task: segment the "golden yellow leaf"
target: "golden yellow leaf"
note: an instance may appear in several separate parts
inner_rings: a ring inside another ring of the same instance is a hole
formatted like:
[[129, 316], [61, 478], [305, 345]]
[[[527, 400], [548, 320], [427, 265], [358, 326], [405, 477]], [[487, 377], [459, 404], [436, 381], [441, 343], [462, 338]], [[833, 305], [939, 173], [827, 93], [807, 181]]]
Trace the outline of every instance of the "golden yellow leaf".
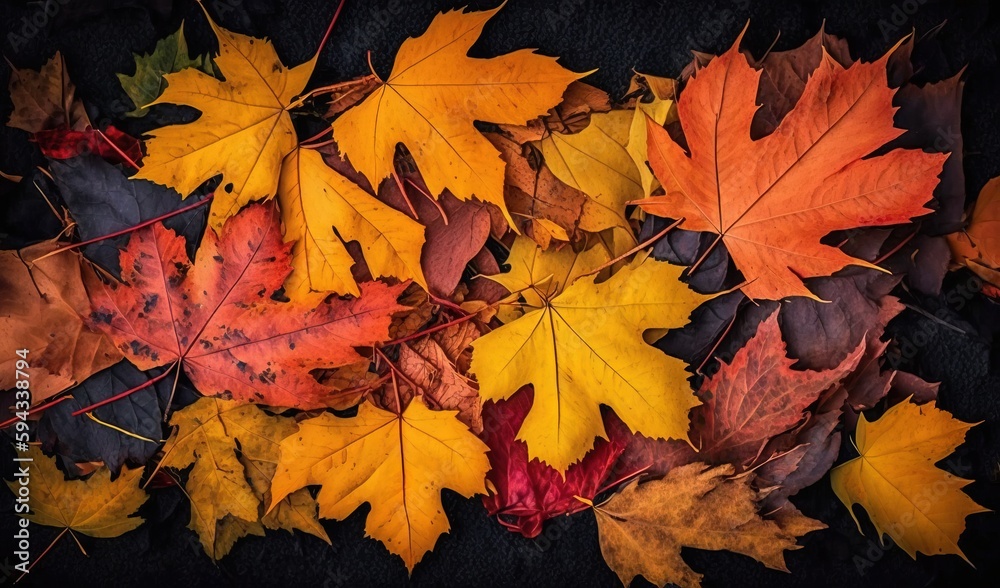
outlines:
[[524, 308], [540, 308], [544, 306], [543, 296], [550, 298], [562, 292], [564, 288], [575, 281], [578, 277], [595, 269], [611, 259], [611, 254], [602, 242], [598, 241], [585, 250], [579, 251], [568, 245], [558, 248], [543, 249], [531, 238], [519, 234], [515, 239], [505, 263], [511, 267], [509, 272], [486, 276], [514, 293], [518, 293], [525, 300], [525, 306], [506, 304], [500, 306], [498, 316], [502, 322], [510, 322], [523, 314]]
[[31, 133], [63, 127], [78, 131], [85, 130], [91, 123], [82, 102], [75, 98], [75, 87], [69, 77], [61, 54], [57, 52], [37, 73], [31, 70], [20, 70], [11, 66], [11, 76], [9, 84], [9, 94], [13, 103], [13, 110], [8, 121], [7, 126], [21, 129]]
[[687, 382], [686, 364], [644, 343], [642, 333], [649, 328], [679, 328], [688, 322], [689, 313], [708, 298], [691, 290], [678, 280], [683, 268], [649, 258], [638, 259], [603, 283], [595, 284], [595, 278], [580, 279], [538, 308], [474, 341], [472, 367], [480, 386], [480, 396], [485, 400], [506, 399], [528, 383], [534, 386], [534, 402], [516, 437], [527, 442], [529, 458], [538, 458], [563, 472], [592, 448], [596, 437], [606, 437], [599, 406], [606, 403], [634, 431], [649, 437], [687, 439], [689, 409], [699, 404]]
[[447, 189], [461, 200], [477, 199], [494, 204], [503, 210], [512, 226], [513, 222], [505, 207], [503, 191], [504, 167], [497, 151], [473, 125], [476, 120], [500, 124], [524, 124], [559, 103], [568, 84], [582, 76], [558, 66], [555, 58], [534, 54], [533, 50], [522, 50], [490, 59], [469, 58], [466, 54], [478, 38], [485, 24], [500, 8], [478, 12], [449, 11], [436, 16], [423, 35], [405, 40], [398, 51], [392, 71], [386, 82], [361, 103], [343, 114], [332, 126], [342, 153], [376, 186], [394, 172], [393, 161], [397, 143], [402, 143], [408, 148], [432, 194], [437, 195]]
[[988, 511], [959, 490], [972, 482], [935, 467], [935, 463], [943, 459], [964, 441], [966, 432], [975, 425], [953, 419], [948, 412], [938, 409], [933, 402], [920, 406], [907, 400], [892, 407], [879, 420], [869, 423], [862, 414], [857, 426], [856, 444], [861, 456], [835, 468], [831, 474], [831, 484], [839, 499], [851, 510], [854, 504], [860, 504], [868, 513], [880, 538], [886, 534], [914, 559], [918, 551], [927, 555], [954, 554], [968, 560], [957, 544], [968, 515]]
[[364, 402], [354, 418], [340, 418], [328, 413], [300, 422], [298, 432], [282, 441], [278, 468], [272, 483], [272, 506], [291, 492], [308, 485], [322, 485], [317, 498], [322, 518], [344, 519], [367, 501], [371, 506], [366, 525], [366, 534], [384, 543], [389, 550], [401, 557], [409, 570], [434, 546], [439, 536], [450, 529], [441, 501], [440, 491], [446, 487], [466, 497], [485, 492], [485, 475], [489, 468], [485, 444], [456, 419], [454, 411], [430, 411], [420, 399], [413, 399], [401, 417]]
[[143, 160], [143, 166], [133, 178], [150, 180], [173, 188], [185, 197], [211, 177], [222, 174], [222, 179], [211, 206], [210, 223], [217, 231], [224, 221], [249, 202], [273, 197], [276, 191], [282, 159], [297, 145], [297, 137], [288, 111], [295, 96], [302, 92], [315, 67], [315, 58], [294, 68], [282, 65], [270, 41], [253, 38], [223, 29], [208, 17], [219, 43], [219, 54], [214, 60], [225, 82], [192, 67], [166, 75], [167, 87], [160, 97], [149, 105], [168, 103], [194, 107], [202, 113], [194, 122], [155, 129], [146, 143], [148, 154]]
[[629, 142], [634, 112], [629, 110], [616, 110], [612, 112], [591, 114], [590, 125], [578, 133], [568, 134], [553, 132], [537, 144], [544, 157], [546, 165], [558, 179], [588, 196], [580, 221], [580, 229], [595, 232], [614, 227], [627, 227], [625, 208], [626, 202], [643, 197], [642, 179], [635, 162], [626, 147]]
[[36, 447], [31, 447], [27, 453], [19, 456], [31, 458], [31, 462], [20, 464], [29, 467], [30, 478], [19, 478], [7, 483], [14, 494], [18, 495], [21, 480], [29, 480], [31, 513], [26, 516], [35, 524], [64, 528], [91, 536], [102, 538], [116, 537], [141, 525], [144, 519], [131, 516], [149, 497], [138, 485], [143, 473], [143, 468], [131, 470], [123, 468], [119, 477], [112, 482], [108, 468], [102, 466], [86, 480], [66, 480], [63, 473], [56, 467], [55, 460], [46, 456]]
[[647, 132], [646, 121], [648, 116], [660, 126], [664, 126], [669, 121], [677, 120], [677, 110], [675, 101], [676, 83], [673, 79], [650, 76], [642, 76], [642, 80], [648, 88], [653, 97], [650, 102], [637, 101], [635, 107], [629, 133], [628, 143], [626, 147], [636, 166], [640, 177], [644, 195], [648, 198], [655, 189], [660, 186], [659, 182], [648, 166], [647, 147]]
[[316, 518], [316, 507], [308, 493], [292, 495], [275, 507], [267, 517], [261, 518], [262, 503], [278, 454], [278, 441], [297, 430], [293, 419], [271, 416], [253, 405], [213, 398], [202, 398], [193, 404], [174, 414], [170, 424], [178, 427], [165, 444], [161, 466], [183, 470], [193, 464], [185, 488], [191, 502], [190, 528], [197, 532], [205, 550], [215, 560], [227, 555], [235, 540], [249, 533], [262, 535], [261, 521], [268, 528], [300, 529], [330, 542]]
[[626, 587], [638, 575], [659, 586], [672, 583], [685, 588], [700, 586], [701, 576], [689, 567], [680, 555], [682, 546], [708, 550], [727, 550], [753, 557], [770, 568], [786, 571], [783, 551], [798, 549], [796, 536], [826, 527], [796, 512], [783, 513], [781, 522], [761, 519], [756, 510], [757, 492], [750, 487], [750, 476], [730, 477], [734, 470], [730, 464], [712, 468], [699, 462], [671, 469], [664, 478], [639, 485], [634, 482], [604, 504], [594, 508], [597, 519], [602, 555]]
[[286, 157], [282, 166], [278, 190], [285, 241], [296, 241], [292, 258], [293, 272], [285, 283], [287, 294], [294, 299], [313, 291], [358, 295], [360, 291], [350, 269], [355, 263], [345, 247], [346, 242], [357, 241], [361, 247], [368, 267], [373, 277], [390, 276], [403, 280], [412, 279], [427, 289], [420, 263], [421, 251], [424, 241], [424, 227], [414, 220], [380, 201], [351, 181], [325, 164], [321, 154], [315, 150], [296, 148]]

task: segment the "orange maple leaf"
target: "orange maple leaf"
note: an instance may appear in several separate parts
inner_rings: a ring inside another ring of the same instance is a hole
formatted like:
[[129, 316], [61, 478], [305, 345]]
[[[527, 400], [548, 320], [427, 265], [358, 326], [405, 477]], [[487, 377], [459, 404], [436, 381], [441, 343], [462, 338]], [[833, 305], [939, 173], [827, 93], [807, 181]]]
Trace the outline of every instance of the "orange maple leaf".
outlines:
[[130, 362], [144, 370], [179, 362], [199, 392], [273, 406], [307, 409], [342, 406], [343, 400], [309, 374], [313, 369], [343, 366], [363, 359], [354, 349], [387, 340], [392, 314], [407, 309], [395, 301], [408, 283], [391, 287], [379, 282], [362, 283], [360, 297], [347, 300], [335, 298], [320, 302], [280, 302], [270, 298], [291, 271], [290, 244], [282, 244], [279, 219], [272, 205], [252, 205], [225, 223], [220, 237], [207, 230], [193, 265], [185, 253], [185, 240], [160, 224], [135, 232], [120, 256], [123, 284], [105, 284], [91, 274], [86, 281], [92, 308], [88, 323], [107, 334]]
[[808, 80], [798, 102], [771, 134], [754, 141], [749, 130], [758, 108], [756, 101], [760, 71], [753, 68], [739, 51], [740, 38], [732, 48], [699, 71], [683, 91], [677, 107], [690, 155], [660, 125], [648, 124], [648, 161], [667, 194], [638, 201], [643, 210], [656, 215], [684, 220], [681, 229], [717, 233], [748, 282], [742, 290], [753, 299], [780, 299], [791, 295], [819, 299], [804, 286], [803, 278], [830, 275], [850, 264], [878, 268], [819, 241], [832, 230], [899, 224], [930, 211], [923, 206], [931, 199], [947, 155], [899, 149], [875, 157], [871, 154], [905, 132], [893, 126], [893, 89], [888, 86], [886, 67], [891, 51], [874, 63], [856, 63], [846, 69], [826, 53]]

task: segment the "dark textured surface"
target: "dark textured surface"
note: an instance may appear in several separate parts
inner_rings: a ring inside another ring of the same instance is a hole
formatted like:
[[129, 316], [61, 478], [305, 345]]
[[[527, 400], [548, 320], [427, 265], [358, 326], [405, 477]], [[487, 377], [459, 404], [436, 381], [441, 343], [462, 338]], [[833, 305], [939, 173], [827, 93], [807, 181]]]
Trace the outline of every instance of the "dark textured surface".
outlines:
[[[989, 177], [1000, 175], [1000, 68], [996, 59], [1000, 27], [1000, 9], [988, 1], [882, 0], [818, 0], [797, 2], [738, 0], [662, 0], [658, 1], [514, 0], [488, 25], [473, 54], [487, 56], [527, 46], [537, 47], [578, 71], [601, 68], [587, 80], [620, 97], [633, 70], [676, 77], [694, 49], [716, 53], [727, 48], [749, 18], [746, 46], [760, 56], [778, 35], [777, 49], [793, 48], [816, 32], [825, 18], [829, 32], [848, 38], [854, 56], [873, 59], [915, 27], [919, 36], [947, 20], [934, 40], [919, 44], [920, 80], [934, 81], [954, 74], [968, 63], [964, 124], [968, 193], [974, 196]], [[326, 522], [333, 548], [310, 536], [280, 532], [244, 539], [217, 565], [211, 563], [186, 525], [189, 513], [184, 494], [177, 489], [157, 491], [141, 512], [152, 522], [121, 538], [106, 540], [81, 539], [91, 557], [83, 557], [72, 540], [64, 538], [19, 586], [374, 586], [405, 584], [406, 569], [377, 542], [363, 538], [365, 507], [343, 522]], [[972, 569], [955, 556], [911, 559], [898, 548], [883, 548], [858, 533], [846, 509], [836, 500], [826, 478], [794, 499], [803, 511], [831, 527], [802, 539], [803, 549], [787, 554], [790, 574], [769, 570], [748, 558], [732, 554], [685, 550], [685, 557], [710, 586], [965, 586], [997, 583], [1000, 520], [996, 514], [974, 515], [960, 545], [978, 568]], [[969, 274], [950, 276], [940, 298], [904, 296], [904, 301], [945, 318], [962, 333], [907, 310], [890, 328], [907, 342], [899, 366], [941, 383], [940, 404], [965, 421], [983, 421], [947, 466], [978, 480], [966, 490], [986, 507], [1000, 509], [1000, 354], [993, 343], [1000, 320], [999, 307], [970, 291]], [[40, 5], [1, 0], [0, 21], [5, 55], [18, 67], [38, 67], [57, 49], [64, 53], [70, 74], [95, 121], [117, 120], [130, 107], [114, 73], [132, 71], [132, 51], [151, 51], [156, 39], [175, 30], [182, 18], [194, 52], [211, 48], [210, 31], [193, 2], [109, 0], [49, 0], [62, 7], [29, 41], [12, 44], [9, 32], [21, 33], [24, 18], [41, 13]], [[614, 586], [618, 581], [600, 557], [594, 518], [589, 512], [549, 523], [542, 537], [533, 541], [510, 533], [488, 518], [480, 502], [444, 493], [452, 530], [413, 572], [412, 584], [424, 586]], [[312, 83], [329, 83], [367, 73], [366, 49], [380, 73], [388, 72], [396, 47], [408, 36], [419, 34], [438, 10], [464, 5], [446, 0], [372, 2], [349, 0]], [[295, 64], [309, 57], [337, 3], [328, 1], [206, 0], [207, 7], [229, 28], [273, 39], [284, 62]], [[38, 238], [53, 230], [31, 187], [8, 197], [4, 220], [19, 218], [18, 235]], [[24, 174], [41, 159], [22, 131], [0, 128], [0, 170]], [[5, 547], [14, 523], [8, 494], [4, 493], [0, 524]], [[32, 551], [39, 553], [57, 531], [35, 527]], [[11, 107], [8, 95], [1, 93], [0, 116], [6, 119]], [[140, 133], [150, 122], [128, 121], [124, 129]], [[11, 562], [0, 566], [0, 585], [14, 581], [6, 572]], [[9, 71], [0, 67], [0, 86], [6, 88]], [[492, 6], [496, 2], [470, 2], [476, 8]], [[866, 537], [874, 537], [871, 525], [865, 522]], [[4, 453], [3, 470], [9, 469], [9, 453]], [[3, 547], [0, 565], [12, 551]]]

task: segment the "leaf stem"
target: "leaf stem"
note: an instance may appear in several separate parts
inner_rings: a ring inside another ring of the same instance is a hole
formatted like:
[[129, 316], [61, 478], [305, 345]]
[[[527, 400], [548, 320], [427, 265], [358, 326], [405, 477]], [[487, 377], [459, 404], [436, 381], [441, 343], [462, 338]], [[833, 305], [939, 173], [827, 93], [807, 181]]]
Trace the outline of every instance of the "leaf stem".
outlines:
[[112, 141], [99, 129], [94, 129], [103, 140], [116, 151], [119, 156], [132, 167], [136, 170], [140, 170], [140, 166], [133, 160]]
[[[66, 395], [53, 400], [47, 403], [40, 404], [28, 410], [27, 412], [28, 416], [45, 410], [73, 397], [70, 395]], [[0, 424], [0, 429], [5, 428], [21, 420], [20, 417], [15, 416]]]
[[79, 416], [106, 405], [115, 402], [128, 396], [135, 392], [139, 391], [153, 385], [167, 376], [174, 367], [179, 367], [179, 362], [175, 362], [163, 372], [163, 373], [139, 385], [129, 389], [98, 402], [77, 410], [70, 414], [73, 416]]
[[108, 234], [66, 246], [52, 251], [35, 259], [30, 263], [34, 264], [48, 257], [67, 251], [79, 248], [108, 239], [113, 238], [136, 231], [151, 225], [200, 207], [211, 201], [214, 197], [214, 193], [210, 193], [202, 200], [140, 223], [137, 225]]
[[648, 246], [654, 243], [664, 236], [668, 232], [678, 226], [685, 219], [681, 218], [651, 237], [645, 240], [623, 254], [605, 263], [591, 271], [580, 275], [577, 279], [596, 274]]

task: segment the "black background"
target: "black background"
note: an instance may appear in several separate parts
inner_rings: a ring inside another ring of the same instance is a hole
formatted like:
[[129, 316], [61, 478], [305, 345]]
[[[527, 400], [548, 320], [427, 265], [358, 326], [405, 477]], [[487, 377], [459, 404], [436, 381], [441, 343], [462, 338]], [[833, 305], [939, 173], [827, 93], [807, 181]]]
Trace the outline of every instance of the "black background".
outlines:
[[[967, 65], [963, 123], [969, 201], [989, 178], [1000, 175], [1000, 64], [996, 61], [1000, 34], [1000, 8], [987, 1], [834, 0], [791, 2], [742, 0], [589, 1], [585, 0], [512, 0], [487, 26], [472, 54], [483, 57], [534, 46], [577, 72], [601, 68], [586, 80], [620, 98], [633, 70], [676, 78], [695, 50], [717, 53], [726, 50], [749, 19], [745, 46], [759, 57], [776, 40], [775, 49], [794, 48], [814, 34], [825, 20], [828, 32], [848, 38], [853, 56], [873, 60], [915, 27], [918, 37], [946, 22], [934, 38], [917, 44], [918, 81], [935, 81], [953, 75]], [[227, 558], [213, 565], [186, 524], [190, 513], [183, 493], [176, 489], [160, 491], [140, 511], [152, 522], [125, 536], [109, 540], [81, 539], [90, 556], [85, 558], [66, 536], [19, 585], [40, 586], [325, 586], [405, 585], [406, 567], [374, 540], [363, 538], [366, 506], [343, 522], [324, 522], [334, 546], [310, 536], [280, 532], [240, 540]], [[831, 527], [801, 539], [802, 549], [786, 554], [790, 574], [766, 569], [752, 559], [728, 553], [684, 549], [685, 559], [705, 577], [705, 586], [905, 586], [997, 584], [1000, 568], [1000, 521], [995, 513], [971, 516], [960, 544], [977, 569], [952, 556], [912, 559], [896, 547], [880, 548], [863, 513], [866, 537], [861, 535], [825, 479], [793, 499], [804, 512]], [[193, 54], [212, 50], [214, 41], [203, 15], [193, 2], [162, 0], [48, 0], [59, 11], [42, 19], [44, 2], [26, 3], [1, 0], [0, 12], [3, 52], [17, 67], [37, 68], [58, 49], [64, 54], [70, 74], [96, 125], [119, 120], [130, 107], [114, 73], [133, 71], [133, 52], [151, 52], [156, 40], [174, 31], [183, 19]], [[916, 297], [900, 291], [905, 303], [932, 312], [944, 307], [946, 320], [965, 332], [945, 328], [909, 309], [893, 322], [889, 330], [916, 350], [902, 367], [932, 381], [941, 381], [940, 405], [965, 421], [986, 421], [973, 430], [948, 467], [977, 481], [966, 489], [980, 504], [1000, 509], [1000, 354], [993, 343], [1000, 321], [999, 306], [976, 294], [966, 296], [970, 273], [951, 274], [940, 298]], [[550, 522], [542, 536], [532, 541], [508, 532], [488, 517], [478, 499], [466, 500], [446, 491], [444, 502], [453, 528], [413, 571], [414, 586], [613, 586], [619, 582], [601, 558], [593, 516], [587, 512]], [[384, 76], [401, 41], [422, 32], [438, 11], [467, 4], [448, 0], [405, 2], [348, 0], [313, 79], [313, 86], [367, 74], [366, 51], [370, 50], [376, 70]], [[204, 0], [209, 11], [228, 29], [273, 39], [284, 64], [296, 64], [310, 57], [337, 4], [330, 1]], [[42, 161], [25, 132], [5, 127], [0, 128], [0, 171], [23, 174]], [[18, 198], [31, 198], [23, 189], [0, 204], [6, 211], [0, 232], [17, 234], [7, 244], [46, 237], [51, 229], [42, 218], [13, 227]], [[15, 523], [9, 494], [4, 493], [0, 524], [6, 546]], [[9, 547], [0, 552], [0, 585], [10, 585], [16, 577]], [[32, 551], [38, 554], [58, 531], [35, 526]], [[123, 127], [134, 134], [146, 130], [151, 122], [129, 120]], [[0, 96], [0, 117], [6, 120], [12, 105], [5, 91]], [[0, 87], [7, 88], [9, 69], [0, 66]], [[496, 2], [469, 2], [473, 8], [489, 8]], [[31, 33], [30, 18], [43, 24]], [[5, 453], [3, 472], [11, 467]]]

